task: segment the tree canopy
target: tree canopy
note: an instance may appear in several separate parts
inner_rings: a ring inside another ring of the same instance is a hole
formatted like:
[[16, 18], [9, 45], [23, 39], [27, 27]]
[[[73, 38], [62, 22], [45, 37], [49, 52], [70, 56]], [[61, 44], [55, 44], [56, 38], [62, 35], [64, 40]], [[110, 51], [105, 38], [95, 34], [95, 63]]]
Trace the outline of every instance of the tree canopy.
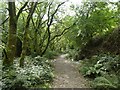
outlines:
[[[2, 34], [1, 33], [2, 38], [0, 38], [2, 42], [0, 46], [0, 48], [2, 52], [2, 57], [3, 66], [8, 68], [14, 65], [16, 58], [18, 58], [18, 61], [19, 67], [23, 68], [25, 67], [27, 62], [29, 62], [26, 58], [28, 56], [33, 58], [37, 57], [38, 56], [47, 58], [51, 58], [58, 54], [63, 53], [69, 53], [69, 56], [76, 59], [91, 58], [89, 57], [92, 53], [93, 56], [97, 52], [101, 53], [104, 52], [110, 53], [115, 51], [114, 55], [120, 55], [119, 43], [120, 43], [119, 39], [120, 25], [120, 2], [110, 2], [108, 1], [104, 2], [102, 1], [100, 2], [84, 1], [80, 3], [75, 5], [71, 3], [70, 5], [70, 1], [54, 0], [48, 0], [44, 1], [44, 0], [32, 2], [30, 0], [26, 1], [20, 2], [14, 0], [13, 2], [6, 2], [0, 3], [0, 16], [0, 27]], [[99, 51], [97, 46], [100, 46]], [[112, 49], [111, 48], [115, 50], [109, 50], [107, 49]], [[103, 47], [106, 47], [103, 51]], [[31, 62], [35, 61], [33, 60], [35, 59], [31, 59], [34, 61], [29, 61]]]

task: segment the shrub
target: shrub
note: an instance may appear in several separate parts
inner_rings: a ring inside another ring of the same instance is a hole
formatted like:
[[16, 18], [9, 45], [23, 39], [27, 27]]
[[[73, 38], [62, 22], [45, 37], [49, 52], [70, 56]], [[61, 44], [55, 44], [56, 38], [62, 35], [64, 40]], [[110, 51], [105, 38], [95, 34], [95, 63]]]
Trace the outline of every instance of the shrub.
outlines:
[[100, 89], [105, 88], [118, 88], [119, 84], [118, 76], [114, 75], [108, 75], [104, 76], [95, 78], [94, 82], [93, 80], [93, 86], [96, 88], [100, 88], [98, 89], [102, 88]]
[[69, 49], [65, 52], [68, 54], [67, 58], [74, 59], [75, 58], [76, 50], [74, 49]]
[[54, 59], [55, 57], [56, 55], [57, 57], [59, 53], [58, 53], [54, 51], [49, 50], [45, 53], [44, 57], [48, 58], [49, 59]]
[[17, 64], [19, 60], [17, 59], [15, 60], [14, 65], [14, 66], [10, 68], [3, 71], [2, 84], [3, 82], [3, 90], [5, 90], [9, 88], [12, 88], [12, 90], [16, 90], [15, 88], [19, 87], [23, 88], [27, 87], [25, 88], [32, 87], [47, 87], [49, 86], [45, 84], [52, 82], [51, 81], [53, 80], [53, 75], [54, 77], [52, 70], [53, 72], [52, 66], [51, 68], [50, 62], [46, 59], [39, 56], [38, 56], [34, 58], [27, 56], [25, 59], [26, 63], [25, 61], [25, 66], [24, 68], [18, 67], [18, 64]]
[[80, 73], [81, 71], [83, 75], [93, 79], [94, 85], [92, 85], [96, 88], [116, 88], [120, 87], [120, 77], [119, 79], [120, 71], [120, 56], [118, 55], [102, 54], [94, 56], [89, 59], [83, 59], [85, 60], [81, 62], [82, 66], [79, 70], [80, 70]]

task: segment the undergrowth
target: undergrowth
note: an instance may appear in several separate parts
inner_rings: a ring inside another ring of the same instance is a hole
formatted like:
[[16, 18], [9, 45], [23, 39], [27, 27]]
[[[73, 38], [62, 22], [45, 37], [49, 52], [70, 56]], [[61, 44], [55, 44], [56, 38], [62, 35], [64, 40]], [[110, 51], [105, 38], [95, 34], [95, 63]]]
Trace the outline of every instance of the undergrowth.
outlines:
[[85, 60], [81, 61], [81, 65], [82, 65], [79, 70], [84, 76], [89, 78], [92, 82], [91, 81], [91, 86], [97, 89], [101, 89], [100, 90], [103, 88], [106, 90], [106, 89], [113, 88], [115, 89], [120, 88], [120, 76], [119, 78], [120, 72], [120, 56], [118, 55], [102, 54], [98, 55], [96, 55], [89, 59], [83, 59]]
[[48, 50], [45, 54], [44, 57], [48, 58], [49, 59], [54, 59], [57, 55], [58, 57], [59, 53], [55, 51]]
[[52, 82], [54, 76], [53, 74], [53, 70], [49, 60], [45, 58], [38, 56], [33, 58], [29, 56], [26, 56], [25, 60], [25, 64], [24, 68], [19, 67], [18, 64], [19, 58], [14, 61], [14, 65], [8, 69], [3, 70], [2, 73], [2, 90], [30, 90], [27, 88], [50, 88], [50, 82]]
[[69, 49], [64, 52], [68, 54], [66, 58], [70, 58], [71, 59], [75, 58], [76, 50], [74, 49]]

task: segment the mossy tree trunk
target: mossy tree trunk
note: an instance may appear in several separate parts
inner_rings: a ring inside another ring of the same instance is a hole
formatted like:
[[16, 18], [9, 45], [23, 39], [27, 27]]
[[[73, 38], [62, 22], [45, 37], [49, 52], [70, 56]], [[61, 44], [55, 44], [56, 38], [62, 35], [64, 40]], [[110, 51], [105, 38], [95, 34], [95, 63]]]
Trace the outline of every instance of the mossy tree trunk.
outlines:
[[7, 54], [3, 61], [3, 65], [8, 65], [9, 66], [13, 64], [13, 60], [15, 56], [16, 50], [16, 36], [17, 26], [16, 13], [15, 6], [15, 2], [8, 2], [9, 17], [9, 22], [8, 37], [7, 43], [6, 54]]
[[26, 52], [28, 45], [29, 41], [28, 43], [29, 40], [28, 35], [29, 31], [29, 27], [30, 21], [34, 12], [37, 5], [37, 2], [32, 2], [31, 5], [31, 7], [28, 14], [25, 27], [24, 32], [23, 38], [22, 51], [20, 61], [20, 67], [23, 67], [24, 65], [24, 60], [26, 53]]
[[7, 46], [6, 50], [4, 50], [5, 55], [3, 59], [3, 65], [11, 66], [13, 63], [14, 58], [16, 53], [16, 49], [17, 37], [16, 32], [17, 34], [17, 22], [19, 17], [23, 10], [27, 5], [28, 2], [25, 3], [20, 9], [17, 14], [16, 16], [15, 0], [14, 2], [8, 2], [9, 17], [1, 24], [3, 24], [8, 20], [9, 20], [9, 24], [8, 35]]

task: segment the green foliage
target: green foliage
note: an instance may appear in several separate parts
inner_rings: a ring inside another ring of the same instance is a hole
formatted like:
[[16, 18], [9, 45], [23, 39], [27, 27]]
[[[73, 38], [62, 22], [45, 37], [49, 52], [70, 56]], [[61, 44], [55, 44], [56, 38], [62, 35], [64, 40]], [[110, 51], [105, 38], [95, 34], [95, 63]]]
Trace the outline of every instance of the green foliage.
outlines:
[[68, 58], [73, 59], [75, 57], [76, 51], [75, 49], [66, 48], [68, 49], [64, 52], [68, 54], [67, 57]]
[[119, 76], [120, 72], [120, 56], [116, 55], [105, 54], [102, 54], [94, 56], [89, 59], [85, 59], [84, 61], [81, 61], [82, 66], [81, 66], [79, 70], [80, 70], [81, 73], [83, 73], [83, 75], [93, 79], [93, 87], [98, 88], [118, 88], [120, 85], [120, 81], [118, 80], [120, 80]]
[[83, 76], [87, 76], [91, 78], [95, 78], [95, 77], [99, 76], [104, 73], [104, 70], [102, 69], [103, 65], [98, 63], [99, 64], [95, 64], [93, 67], [91, 66], [92, 67], [86, 66], [87, 67], [83, 67], [79, 70], [85, 75]]
[[55, 51], [48, 50], [45, 54], [44, 57], [48, 58], [49, 59], [54, 59], [57, 55], [58, 57], [59, 53]]
[[15, 63], [13, 67], [5, 70], [3, 72], [2, 83], [3, 81], [3, 90], [5, 89], [6, 90], [8, 88], [16, 88], [17, 86], [29, 88], [27, 87], [44, 87], [44, 88], [46, 87], [47, 88], [49, 84], [53, 79], [53, 75], [54, 77], [52, 70], [53, 72], [53, 70], [49, 61], [46, 59], [39, 56], [38, 56], [34, 58], [30, 57], [26, 57], [25, 59], [26, 63], [25, 61], [26, 65], [25, 63], [26, 66], [23, 68], [18, 67], [18, 59], [15, 60]]
[[85, 65], [83, 66], [78, 70], [85, 76], [87, 71], [89, 71], [89, 66], [86, 65], [85, 67]]
[[101, 71], [100, 67], [103, 65], [100, 64], [98, 64], [93, 67], [89, 67], [89, 69], [86, 73], [85, 76], [94, 77], [100, 75], [102, 71]]
[[[29, 24], [29, 28], [26, 33], [27, 37], [26, 49], [28, 48], [32, 55], [32, 57], [26, 57], [25, 60], [25, 67], [21, 69], [18, 65], [19, 63], [17, 58], [14, 63], [13, 67], [10, 67], [2, 72], [3, 74], [2, 83], [3, 81], [3, 88], [16, 87], [14, 86], [33, 87], [31, 86], [38, 87], [49, 87], [49, 82], [53, 81], [52, 80], [53, 75], [51, 66], [49, 61], [46, 59], [36, 55], [41, 55], [44, 50], [48, 51], [43, 56], [47, 58], [52, 59], [58, 55], [58, 51], [64, 52], [69, 54], [68, 57], [72, 58], [76, 55], [77, 49], [78, 48], [80, 48], [86, 44], [88, 40], [98, 35], [103, 36], [108, 34], [114, 29], [111, 29], [115, 27], [119, 24], [120, 18], [120, 4], [118, 3], [102, 2], [85, 2], [79, 6], [75, 8], [73, 6], [73, 14], [75, 11], [75, 15], [71, 14], [71, 15], [65, 11], [64, 6], [62, 7], [57, 8], [57, 6], [60, 6], [60, 2], [55, 1], [51, 2], [53, 3], [44, 1], [38, 4], [34, 12]], [[100, 85], [94, 86], [107, 87], [102, 85], [104, 84], [102, 82], [101, 86], [99, 83], [103, 81], [107, 86], [108, 87], [118, 87], [117, 85], [112, 83], [111, 80], [103, 76], [109, 73], [114, 73], [112, 72], [119, 74], [120, 72], [120, 57], [118, 56], [114, 56], [102, 54], [101, 55], [95, 56], [82, 62], [83, 66], [79, 70], [85, 75], [83, 76], [88, 76], [94, 78], [95, 78], [95, 82], [99, 84]], [[28, 12], [30, 9], [30, 1], [25, 8], [24, 8], [20, 14], [17, 24], [17, 36], [20, 37], [20, 38], [23, 43], [24, 39], [24, 28], [26, 24], [24, 24], [28, 21], [27, 18]], [[0, 46], [0, 50], [1, 52], [4, 47], [6, 50], [7, 41], [9, 34], [8, 30], [9, 26], [8, 24], [9, 18], [4, 24], [0, 26], [0, 27], [3, 31], [2, 32], [2, 42], [4, 42], [4, 44]], [[8, 16], [6, 3], [0, 4], [0, 5], [3, 9], [2, 13], [1, 20], [4, 21]], [[25, 3], [26, 2], [22, 2], [20, 3], [16, 3], [16, 8], [17, 12], [22, 9]], [[12, 88], [12, 90], [16, 89]], [[110, 77], [113, 78], [115, 77]]]
[[[76, 13], [76, 19], [77, 23], [74, 29], [75, 30], [73, 31], [78, 33], [75, 33], [76, 37], [76, 43], [80, 46], [84, 46], [88, 40], [97, 35], [105, 35], [107, 33], [111, 32], [113, 27], [115, 27], [119, 24], [116, 23], [117, 18], [114, 18], [119, 14], [115, 14], [116, 12], [116, 10], [110, 8], [109, 5], [114, 6], [114, 4], [112, 4], [104, 2], [84, 2], [81, 6], [80, 8], [79, 6], [75, 8], [73, 7]], [[72, 34], [74, 34], [73, 32]]]
[[98, 89], [103, 88], [118, 88], [120, 84], [119, 81], [118, 76], [114, 75], [110, 74], [112, 75], [107, 75], [100, 77], [95, 78], [94, 82], [93, 80], [93, 86], [96, 88], [100, 88]]

